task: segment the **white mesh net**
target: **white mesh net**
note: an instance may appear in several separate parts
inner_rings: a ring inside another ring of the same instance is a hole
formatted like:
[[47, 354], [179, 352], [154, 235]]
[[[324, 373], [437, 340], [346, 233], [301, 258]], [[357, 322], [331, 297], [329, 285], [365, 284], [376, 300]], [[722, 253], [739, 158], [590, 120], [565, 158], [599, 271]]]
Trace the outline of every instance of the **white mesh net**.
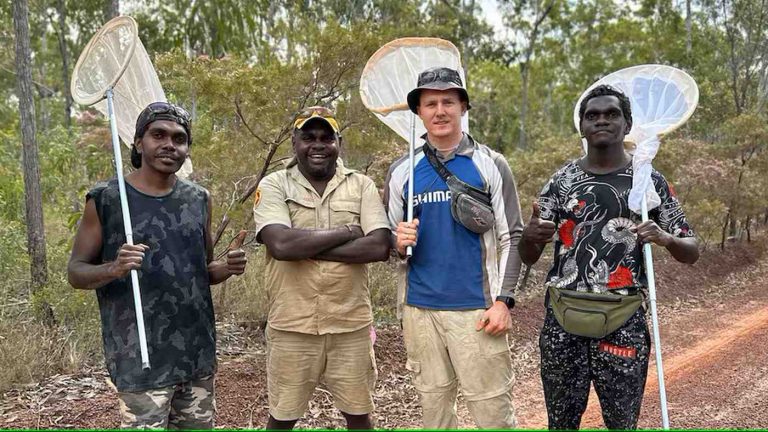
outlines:
[[[657, 152], [660, 144], [659, 138], [663, 135], [672, 132], [686, 122], [693, 113], [698, 103], [699, 91], [696, 82], [684, 71], [669, 66], [652, 64], [631, 67], [614, 72], [597, 81], [584, 92], [576, 103], [573, 116], [575, 128], [579, 131], [579, 107], [582, 99], [594, 88], [600, 85], [607, 84], [625, 93], [630, 99], [633, 123], [630, 133], [625, 137], [625, 141], [633, 143], [637, 146], [633, 152], [633, 187], [629, 199], [629, 207], [639, 214], [644, 190], [649, 210], [660, 204], [660, 200], [651, 182], [651, 163]], [[582, 138], [585, 154], [587, 143]]]
[[614, 72], [598, 80], [583, 93], [576, 104], [573, 115], [574, 125], [579, 131], [579, 105], [586, 94], [598, 85], [607, 84], [623, 92], [630, 98], [632, 111], [633, 127], [624, 140], [636, 144], [652, 135], [663, 135], [676, 129], [687, 121], [697, 106], [699, 95], [698, 87], [693, 79], [683, 71], [670, 66], [650, 64], [631, 67]]
[[[122, 16], [110, 20], [96, 33], [83, 51], [74, 69], [71, 85], [73, 99], [80, 104], [93, 106], [104, 115], [108, 116], [105, 94], [108, 88], [113, 86], [115, 115], [119, 137], [129, 147], [133, 141], [136, 121], [142, 109], [153, 102], [167, 100], [157, 74], [145, 49], [138, 36], [138, 27], [132, 17]], [[177, 175], [187, 177], [192, 171], [191, 162], [188, 158], [184, 165]]]
[[[466, 87], [466, 81], [458, 49], [448, 41], [436, 38], [401, 38], [388, 43], [379, 49], [368, 61], [362, 73], [360, 84], [360, 94], [364, 105], [384, 123], [406, 140], [410, 140], [412, 114], [407, 105], [406, 96], [416, 85], [419, 73], [429, 68], [440, 66], [458, 70]], [[421, 121], [417, 119], [415, 123], [417, 141], [426, 131]], [[462, 129], [468, 131], [468, 117], [466, 113], [462, 119]]]

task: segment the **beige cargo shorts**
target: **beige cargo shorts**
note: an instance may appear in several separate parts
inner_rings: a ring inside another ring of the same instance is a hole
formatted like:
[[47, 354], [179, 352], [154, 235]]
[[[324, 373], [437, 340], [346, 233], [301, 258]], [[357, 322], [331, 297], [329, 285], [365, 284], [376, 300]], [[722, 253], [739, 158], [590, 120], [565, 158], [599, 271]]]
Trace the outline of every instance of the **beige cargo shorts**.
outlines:
[[332, 394], [336, 408], [345, 413], [355, 415], [369, 414], [374, 408], [372, 396], [377, 375], [372, 341], [369, 326], [362, 329], [347, 333], [315, 335], [277, 330], [267, 327], [267, 363], [269, 406], [270, 415], [277, 420], [294, 420], [300, 418], [308, 408], [308, 403], [318, 383], [323, 382]]

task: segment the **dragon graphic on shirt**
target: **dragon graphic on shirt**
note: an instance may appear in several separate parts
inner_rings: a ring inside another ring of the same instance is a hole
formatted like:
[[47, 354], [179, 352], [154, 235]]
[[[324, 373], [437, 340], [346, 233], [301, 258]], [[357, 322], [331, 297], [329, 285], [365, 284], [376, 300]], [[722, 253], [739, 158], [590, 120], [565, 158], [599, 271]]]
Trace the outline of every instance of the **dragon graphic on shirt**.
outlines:
[[[629, 210], [627, 199], [632, 185], [632, 164], [608, 174], [594, 174], [583, 170], [576, 160], [559, 169], [542, 189], [539, 200], [542, 218], [556, 223], [555, 245], [555, 260], [547, 278], [547, 283], [562, 288], [587, 292], [629, 294], [631, 289], [642, 289], [645, 283], [641, 246], [635, 231], [641, 217]], [[662, 175], [653, 170], [652, 179], [662, 201], [661, 206], [651, 211], [650, 216], [662, 229], [677, 237], [690, 237], [694, 234], [687, 221], [682, 208]]]

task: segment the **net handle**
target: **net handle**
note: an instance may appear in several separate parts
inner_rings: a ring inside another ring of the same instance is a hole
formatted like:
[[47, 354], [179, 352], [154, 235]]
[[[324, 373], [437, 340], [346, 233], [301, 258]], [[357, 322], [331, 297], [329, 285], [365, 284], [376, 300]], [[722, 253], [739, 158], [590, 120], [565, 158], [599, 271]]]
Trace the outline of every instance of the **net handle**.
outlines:
[[365, 107], [371, 112], [385, 116], [395, 111], [409, 111], [410, 109], [407, 103], [402, 103], [389, 106], [385, 107], [369, 107], [364, 103]]
[[[108, 89], [113, 88], [123, 75], [133, 57], [136, 46], [136, 40], [138, 37], [138, 26], [135, 20], [129, 16], [119, 16], [112, 19], [103, 25], [90, 40], [82, 52], [74, 68], [70, 84], [70, 91], [75, 102], [84, 105], [92, 105], [106, 98], [106, 93]], [[97, 93], [87, 97], [81, 98], [75, 90], [80, 70], [83, 63], [89, 56], [96, 43], [101, 39], [104, 34], [121, 24], [126, 24], [132, 29], [133, 41], [129, 48], [127, 58], [120, 70], [110, 82], [102, 89], [101, 93]]]

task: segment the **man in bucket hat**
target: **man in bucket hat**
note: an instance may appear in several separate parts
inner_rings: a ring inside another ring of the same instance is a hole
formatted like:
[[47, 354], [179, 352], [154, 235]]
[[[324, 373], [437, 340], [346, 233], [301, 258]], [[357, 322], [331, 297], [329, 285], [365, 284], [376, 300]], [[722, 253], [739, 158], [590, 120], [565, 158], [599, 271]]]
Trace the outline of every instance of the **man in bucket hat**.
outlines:
[[461, 117], [470, 109], [469, 98], [458, 71], [443, 67], [427, 69], [419, 75], [417, 87], [407, 97], [409, 107], [422, 121], [427, 131], [424, 146], [416, 151], [414, 174], [414, 221], [405, 221], [409, 175], [407, 156], [396, 161], [390, 168], [385, 188], [385, 200], [396, 252], [404, 259], [407, 247], [412, 246], [413, 254], [402, 263], [403, 283], [400, 292], [404, 337], [407, 353], [407, 367], [413, 374], [413, 383], [419, 393], [423, 411], [423, 427], [430, 429], [457, 428], [456, 399], [459, 385], [475, 423], [480, 428], [512, 428], [516, 425], [512, 403], [512, 368], [506, 334], [511, 326], [510, 311], [514, 305], [513, 290], [517, 283], [521, 263], [516, 247], [523, 228], [516, 188], [510, 167], [502, 155], [479, 143], [461, 129]]
[[267, 429], [291, 429], [304, 413], [318, 383], [322, 380], [332, 395], [336, 406], [342, 413], [349, 429], [372, 429], [370, 414], [374, 408], [372, 395], [376, 374], [372, 340], [372, 314], [366, 263], [388, 260], [389, 254], [389, 227], [377, 188], [371, 179], [344, 166], [339, 156], [341, 141], [339, 125], [333, 112], [324, 107], [311, 107], [299, 113], [295, 120], [292, 141], [295, 156], [286, 169], [270, 174], [260, 184], [254, 206], [257, 240], [266, 246], [265, 279], [269, 297], [268, 325], [266, 330], [269, 413]]
[[[214, 261], [211, 234], [211, 200], [206, 189], [176, 176], [188, 154], [191, 142], [191, 120], [186, 110], [165, 102], [154, 102], [139, 114], [130, 161], [136, 170], [124, 177], [135, 243], [126, 244], [117, 179], [98, 184], [87, 193], [84, 213], [76, 234], [68, 269], [68, 281], [76, 288], [96, 290], [100, 310], [106, 365], [118, 394], [122, 428], [141, 428], [208, 429], [214, 428], [214, 375], [216, 367], [215, 325], [210, 286], [245, 271], [246, 257], [242, 250], [230, 251], [223, 261]], [[142, 370], [130, 277], [130, 270], [138, 270], [151, 369]]]

